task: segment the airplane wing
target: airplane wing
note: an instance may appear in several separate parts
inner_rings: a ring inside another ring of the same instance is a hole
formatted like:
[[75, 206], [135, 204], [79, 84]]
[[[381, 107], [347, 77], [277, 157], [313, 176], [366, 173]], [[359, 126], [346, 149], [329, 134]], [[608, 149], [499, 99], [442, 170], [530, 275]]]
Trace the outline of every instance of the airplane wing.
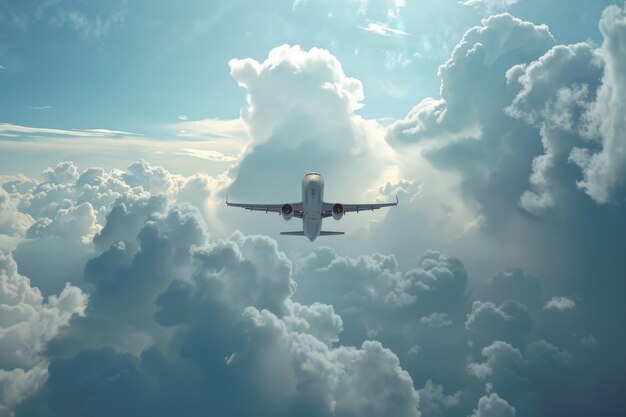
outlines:
[[[274, 212], [282, 215], [282, 208], [287, 204], [257, 204], [237, 203], [233, 203], [226, 201], [227, 206], [243, 208], [247, 210], [254, 211]], [[293, 217], [302, 218], [302, 203], [301, 202], [297, 203], [286, 203], [293, 208]]]
[[[374, 210], [379, 209], [385, 207], [397, 206], [398, 202], [398, 199], [396, 195], [396, 201], [394, 202], [381, 203], [361, 204], [346, 204], [340, 203], [339, 205], [342, 209], [341, 214], [348, 212], [356, 212]], [[328, 203], [324, 202], [323, 205], [322, 215], [324, 218], [333, 216], [333, 207], [337, 205], [337, 203]]]

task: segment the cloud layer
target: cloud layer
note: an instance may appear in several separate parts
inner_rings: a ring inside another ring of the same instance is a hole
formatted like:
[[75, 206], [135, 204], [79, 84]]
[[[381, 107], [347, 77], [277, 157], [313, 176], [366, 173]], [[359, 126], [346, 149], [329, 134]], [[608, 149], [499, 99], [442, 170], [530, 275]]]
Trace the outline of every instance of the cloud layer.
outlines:
[[[441, 96], [424, 100], [388, 128], [357, 115], [365, 99], [362, 82], [345, 74], [340, 61], [326, 50], [285, 45], [274, 48], [262, 62], [249, 58], [231, 60], [231, 75], [247, 94], [240, 120], [251, 142], [234, 167], [223, 175], [180, 175], [141, 159], [122, 169], [82, 168], [67, 160], [47, 169], [39, 180], [15, 174], [0, 179], [0, 232], [4, 237], [0, 261], [0, 414], [29, 415], [44, 411], [52, 415], [187, 415], [484, 416], [613, 415], [625, 406], [619, 392], [624, 382], [622, 318], [624, 214], [620, 205], [624, 158], [620, 150], [623, 52], [624, 10], [610, 6], [599, 23], [605, 40], [598, 49], [588, 44], [558, 45], [547, 28], [501, 13], [468, 30], [440, 70]], [[226, 193], [239, 198], [290, 201], [285, 189], [314, 163], [350, 198], [403, 198], [397, 211], [356, 232], [342, 245], [312, 247], [232, 230], [236, 224], [245, 230], [258, 220], [234, 220], [220, 208]], [[366, 248], [369, 242], [406, 249], [395, 254]], [[482, 263], [491, 274], [477, 276], [473, 265]], [[397, 2], [383, 8], [400, 12], [404, 4]]]

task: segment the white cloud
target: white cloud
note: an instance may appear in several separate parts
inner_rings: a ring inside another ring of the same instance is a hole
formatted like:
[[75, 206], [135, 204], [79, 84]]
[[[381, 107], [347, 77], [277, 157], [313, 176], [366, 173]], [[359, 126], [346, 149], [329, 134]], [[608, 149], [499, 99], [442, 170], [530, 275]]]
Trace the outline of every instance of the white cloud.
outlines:
[[516, 417], [516, 410], [505, 400], [499, 397], [497, 393], [491, 393], [493, 394], [486, 395], [480, 398], [478, 405], [471, 417]]
[[[397, 180], [397, 171], [393, 169], [395, 155], [383, 139], [384, 129], [375, 121], [364, 119], [354, 113], [363, 105], [363, 87], [360, 81], [345, 74], [339, 60], [327, 50], [313, 48], [307, 51], [297, 46], [282, 45], [270, 51], [267, 58], [261, 62], [249, 58], [230, 60], [231, 75], [246, 92], [246, 104], [241, 110], [241, 118], [252, 141], [239, 162], [229, 173], [235, 178], [229, 189], [229, 196], [239, 200], [300, 198], [288, 191], [297, 190], [299, 179], [308, 171], [314, 170], [333, 180], [333, 190], [347, 190], [340, 196], [348, 200], [363, 200], [366, 191], [385, 182]], [[259, 223], [252, 220], [240, 226], [245, 231], [252, 223], [259, 231]], [[270, 189], [262, 186], [262, 182], [276, 184]], [[333, 199], [329, 186], [326, 190], [327, 198]], [[346, 172], [358, 172], [358, 175], [345, 175]]]
[[461, 399], [462, 393], [460, 390], [451, 395], [446, 395], [444, 392], [443, 386], [434, 384], [432, 380], [428, 379], [425, 384], [424, 387], [419, 390], [420, 398], [420, 411], [426, 416], [454, 415], [453, 409], [459, 405]]
[[616, 6], [609, 6], [603, 13], [600, 22], [600, 27], [604, 40], [599, 52], [604, 64], [604, 73], [602, 77], [602, 83], [598, 91], [596, 100], [588, 115], [591, 126], [590, 136], [600, 140], [601, 150], [597, 153], [585, 148], [580, 148], [572, 153], [571, 160], [583, 169], [583, 179], [578, 182], [579, 187], [599, 203], [606, 203], [610, 201], [615, 189], [623, 185], [626, 168], [626, 148], [622, 145], [623, 133], [626, 129], [626, 120], [623, 116], [626, 111], [626, 70], [623, 57], [626, 53], [626, 47], [623, 40], [626, 35], [626, 11]]
[[241, 119], [224, 120], [216, 119], [188, 120], [185, 115], [185, 119], [179, 118], [182, 121], [173, 125], [170, 127], [177, 130], [176, 137], [178, 138], [196, 141], [192, 147], [188, 146], [176, 152], [177, 154], [191, 156], [203, 159], [221, 162], [233, 162], [237, 160], [245, 150], [250, 141], [246, 127]]
[[0, 132], [5, 133], [13, 133], [27, 137], [30, 137], [38, 135], [61, 136], [78, 137], [110, 137], [137, 136], [137, 134], [123, 131], [104, 129], [74, 129], [68, 130], [64, 129], [40, 128], [17, 125], [8, 123], [0, 123]]
[[[563, 159], [569, 155], [573, 147], [582, 145], [586, 141], [580, 138], [586, 124], [584, 115], [591, 103], [591, 97], [595, 96], [602, 70], [597, 59], [597, 53], [586, 43], [566, 46], [560, 45], [554, 47], [539, 59], [531, 63], [512, 67], [507, 73], [507, 79], [509, 83], [517, 82], [524, 87], [505, 110], [510, 115], [538, 127], [545, 153], [535, 157], [532, 164], [532, 173], [529, 179], [531, 188], [520, 197], [520, 206], [534, 214], [540, 214], [547, 209], [555, 207], [557, 203], [557, 193], [562, 186], [556, 179], [563, 176], [560, 172], [566, 169]], [[574, 180], [569, 184], [564, 184], [571, 188]]]
[[384, 185], [379, 187], [377, 191], [382, 197], [380, 201], [390, 201], [400, 194], [408, 197], [410, 201], [414, 201], [422, 196], [423, 188], [424, 184], [415, 180], [404, 179], [400, 179], [395, 182], [388, 182]]
[[52, 107], [48, 105], [45, 105], [41, 106], [27, 106], [28, 109], [33, 110], [48, 110], [52, 108]]
[[525, 336], [530, 332], [533, 322], [528, 313], [528, 309], [522, 304], [516, 301], [510, 299], [505, 301], [499, 306], [489, 302], [474, 301], [472, 305], [472, 311], [467, 317], [465, 324], [473, 340], [477, 342], [478, 346], [483, 346], [496, 340], [502, 340], [513, 344], [517, 346], [521, 345]]
[[406, 31], [391, 27], [389, 24], [380, 22], [368, 22], [366, 26], [359, 26], [359, 28], [365, 31], [373, 33], [378, 35], [385, 36], [406, 36], [411, 34]]
[[30, 215], [20, 212], [17, 207], [19, 203], [16, 197], [8, 193], [2, 188], [0, 188], [0, 234], [3, 234], [11, 236], [24, 236], [26, 231], [34, 222]]
[[[273, 49], [263, 63], [250, 59], [234, 59], [229, 62], [231, 74], [240, 86], [247, 89], [247, 106], [241, 109], [241, 117], [254, 141], [265, 142], [282, 123], [297, 115], [297, 112], [307, 113], [315, 110], [320, 113], [320, 117], [327, 116], [332, 127], [340, 127], [335, 124], [344, 121], [342, 117], [362, 107], [363, 89], [361, 82], [345, 75], [339, 61], [326, 50], [317, 48], [305, 51], [298, 46], [283, 45]], [[289, 139], [299, 143], [303, 142], [301, 135], [294, 135]], [[317, 106], [320, 102], [326, 104], [326, 109]], [[278, 71], [284, 72], [282, 76], [273, 75]]]
[[490, 378], [496, 372], [502, 372], [504, 368], [518, 372], [524, 366], [523, 357], [520, 351], [508, 343], [500, 341], [496, 341], [482, 349], [481, 354], [488, 360], [483, 363], [470, 363], [467, 367], [467, 372], [471, 375], [484, 380]]
[[179, 130], [177, 137], [199, 139], [213, 140], [218, 139], [234, 139], [247, 140], [247, 134], [244, 125], [240, 119], [225, 120], [215, 119], [189, 120], [187, 116], [181, 115], [179, 118], [180, 122], [173, 125], [172, 127]]
[[448, 315], [445, 313], [432, 312], [429, 316], [425, 316], [421, 317], [419, 321], [420, 323], [430, 327], [437, 328], [449, 326], [453, 323], [448, 319]]
[[43, 171], [43, 175], [45, 179], [52, 183], [59, 184], [74, 183], [78, 179], [80, 174], [78, 168], [70, 161], [65, 161], [58, 163], [54, 169], [49, 167]]
[[487, 13], [501, 12], [507, 10], [512, 6], [518, 3], [520, 0], [462, 0], [458, 2], [464, 6], [472, 7], [484, 10]]
[[572, 299], [567, 297], [561, 297], [555, 296], [548, 301], [544, 306], [544, 310], [548, 310], [552, 309], [555, 310], [564, 311], [568, 309], [572, 309], [576, 306], [576, 302]]
[[210, 161], [219, 162], [233, 162], [237, 160], [237, 158], [233, 156], [226, 155], [218, 151], [212, 150], [204, 149], [182, 148], [176, 155], [190, 156]]
[[43, 386], [47, 378], [47, 367], [43, 364], [27, 370], [16, 368], [9, 370], [0, 369], [0, 415], [10, 417], [14, 417], [14, 408], [26, 399], [36, 394]]
[[[530, 55], [538, 57], [551, 47], [554, 41], [546, 26], [523, 21], [508, 14], [502, 14], [481, 20], [481, 25], [469, 29], [454, 49], [450, 58], [438, 69], [441, 80], [441, 99], [427, 98], [414, 107], [405, 118], [391, 125], [388, 132], [388, 140], [392, 142], [406, 142], [415, 141], [449, 132], [457, 133], [478, 126], [484, 128], [485, 119], [491, 119], [493, 114], [502, 114], [502, 109], [509, 100], [510, 93], [502, 83], [493, 84], [494, 78], [503, 79], [506, 71], [513, 64], [526, 61]], [[511, 55], [511, 51], [518, 51], [519, 57]]]
[[86, 307], [87, 297], [79, 288], [68, 285], [57, 295], [49, 296], [46, 302], [37, 288], [31, 287], [29, 279], [17, 273], [17, 266], [12, 257], [0, 251], [0, 309], [2, 313], [0, 321], [0, 410], [3, 415], [11, 415], [13, 407], [38, 391], [45, 382], [47, 375], [47, 361], [43, 355], [45, 344], [57, 335], [62, 328], [68, 325], [71, 317], [75, 315], [83, 315]]

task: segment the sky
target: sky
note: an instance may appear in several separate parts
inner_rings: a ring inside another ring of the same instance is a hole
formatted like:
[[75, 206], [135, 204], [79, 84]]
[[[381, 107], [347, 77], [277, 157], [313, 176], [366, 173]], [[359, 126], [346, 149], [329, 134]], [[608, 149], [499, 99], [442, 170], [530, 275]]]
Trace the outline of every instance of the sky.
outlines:
[[[202, 416], [461, 416], [474, 417], [623, 415], [626, 378], [624, 316], [626, 229], [626, 4], [620, 1], [540, 0], [308, 0], [252, 2], [112, 0], [0, 1], [0, 416]], [[343, 237], [321, 237], [314, 242], [278, 234], [301, 227], [297, 220], [225, 207], [225, 202], [280, 203], [299, 201], [302, 176], [311, 170], [324, 175], [326, 201], [348, 203], [400, 201], [398, 207], [325, 220], [323, 229], [346, 231]]]

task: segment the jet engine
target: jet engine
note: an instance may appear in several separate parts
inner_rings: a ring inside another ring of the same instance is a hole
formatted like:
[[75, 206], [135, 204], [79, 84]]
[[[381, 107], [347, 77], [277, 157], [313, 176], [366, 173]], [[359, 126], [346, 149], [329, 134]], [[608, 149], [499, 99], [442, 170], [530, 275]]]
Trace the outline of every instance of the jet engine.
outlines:
[[343, 216], [345, 213], [343, 205], [339, 203], [337, 203], [333, 205], [332, 210], [332, 215], [335, 220], [340, 220]]
[[284, 219], [288, 221], [292, 218], [294, 213], [294, 209], [292, 205], [288, 203], [285, 204], [281, 206], [281, 214]]

